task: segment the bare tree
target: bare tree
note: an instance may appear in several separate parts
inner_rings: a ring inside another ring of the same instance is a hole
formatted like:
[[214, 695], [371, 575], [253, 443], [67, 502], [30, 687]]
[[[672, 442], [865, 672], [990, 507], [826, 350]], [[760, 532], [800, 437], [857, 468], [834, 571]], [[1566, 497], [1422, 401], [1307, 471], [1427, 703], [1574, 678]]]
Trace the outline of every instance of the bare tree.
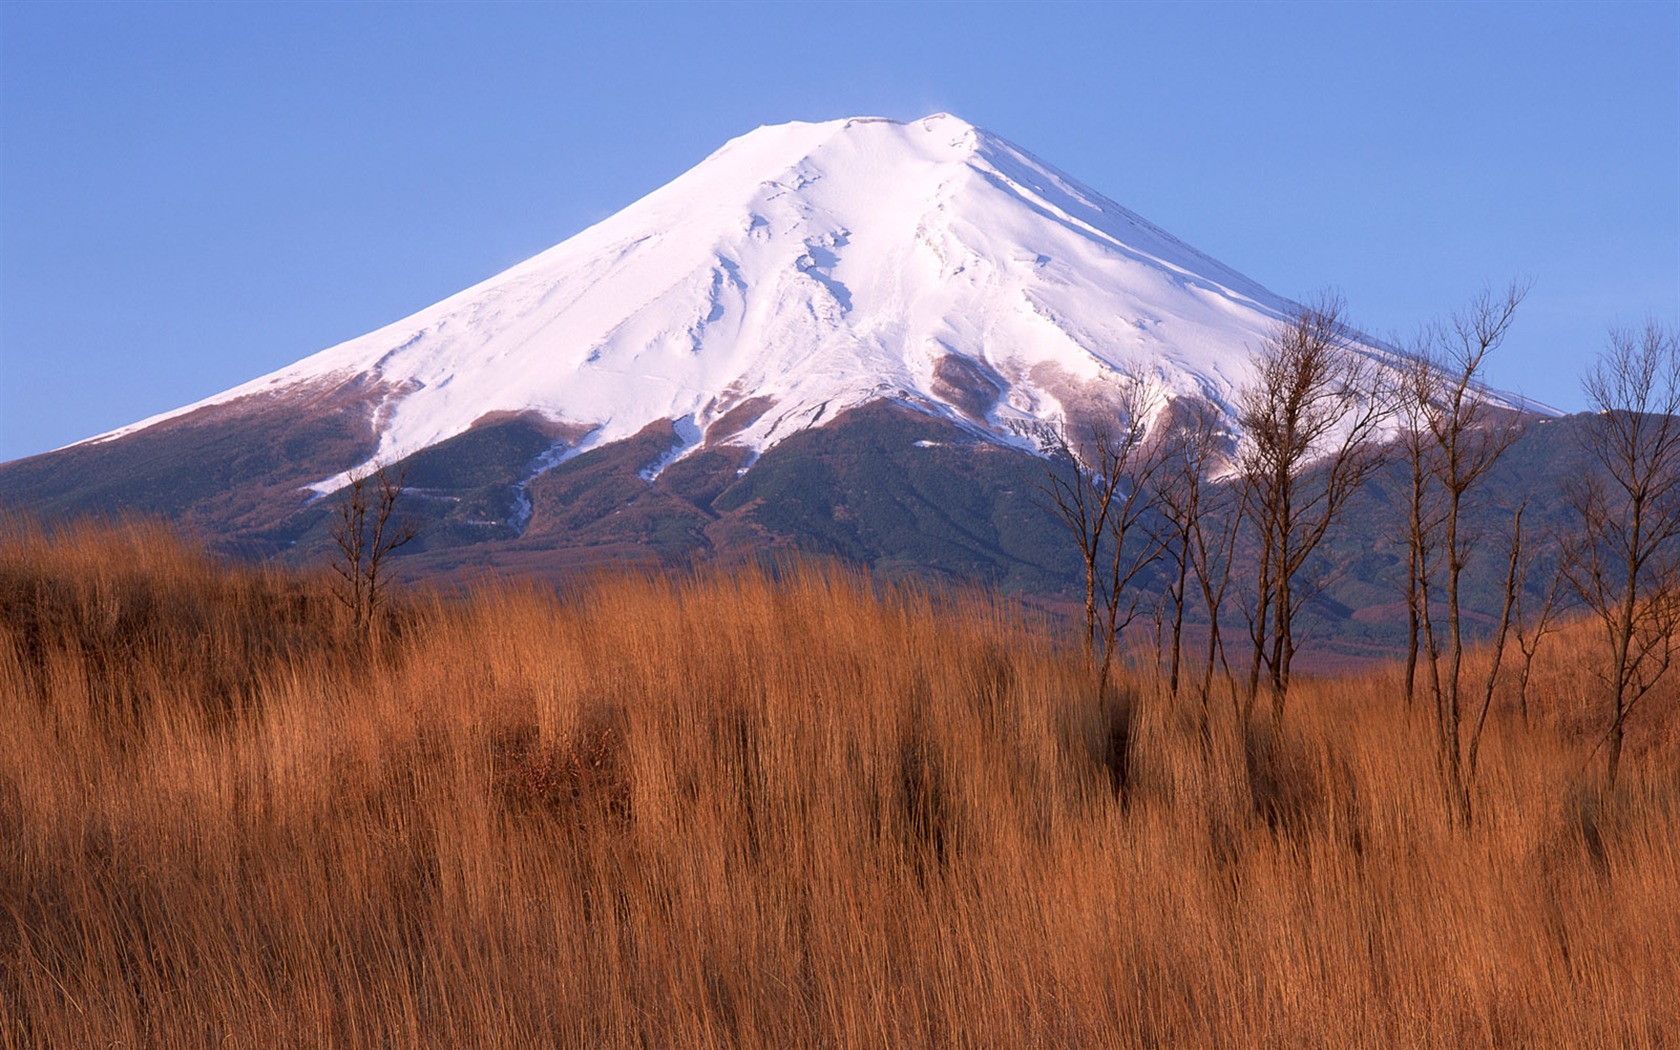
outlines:
[[1160, 462], [1152, 446], [1141, 444], [1123, 459], [1110, 456], [1110, 469], [1120, 472], [1126, 479], [1122, 496], [1108, 519], [1109, 559], [1105, 596], [1104, 644], [1101, 674], [1105, 679], [1116, 658], [1119, 639], [1137, 613], [1137, 595], [1133, 585], [1139, 576], [1160, 557], [1161, 547], [1159, 536], [1151, 529], [1148, 518], [1153, 502], [1153, 475]]
[[1093, 659], [1096, 636], [1101, 546], [1107, 530], [1107, 521], [1119, 483], [1116, 477], [1101, 474], [1075, 451], [1064, 426], [1055, 432], [1050, 449], [1050, 462], [1045, 469], [1045, 480], [1037, 486], [1043, 498], [1042, 506], [1056, 515], [1068, 529], [1080, 554], [1084, 573], [1084, 622], [1083, 643], [1087, 660]]
[[[1533, 664], [1540, 645], [1546, 636], [1556, 630], [1558, 613], [1564, 608], [1565, 579], [1560, 566], [1547, 559], [1530, 558], [1523, 565], [1515, 594], [1515, 604], [1512, 611], [1511, 627], [1521, 658], [1516, 674], [1516, 691], [1521, 719], [1526, 726], [1529, 721], [1528, 688]], [[1547, 533], [1536, 546], [1543, 551], [1555, 551], [1564, 547], [1564, 541]], [[1540, 588], [1537, 600], [1531, 600], [1530, 580], [1537, 569], [1546, 583]]]
[[1198, 694], [1204, 713], [1210, 701], [1216, 662], [1230, 685], [1233, 708], [1239, 708], [1236, 684], [1227, 661], [1222, 631], [1222, 614], [1236, 563], [1236, 548], [1251, 489], [1241, 478], [1213, 486], [1204, 494], [1201, 511], [1192, 535], [1192, 562], [1209, 623]]
[[[1192, 570], [1193, 535], [1200, 515], [1206, 475], [1199, 453], [1197, 420], [1175, 420], [1163, 441], [1163, 469], [1157, 500], [1164, 524], [1163, 554], [1170, 559], [1169, 576], [1162, 597], [1165, 606], [1159, 617], [1158, 632], [1167, 636], [1157, 639], [1167, 662], [1168, 692], [1175, 700], [1179, 693], [1184, 619]], [[1198, 417], [1212, 414], [1198, 406], [1193, 410]]]
[[1187, 400], [1174, 405], [1175, 414], [1161, 440], [1161, 469], [1156, 501], [1163, 522], [1162, 553], [1170, 561], [1161, 625], [1170, 696], [1178, 697], [1183, 663], [1183, 631], [1192, 580], [1200, 584], [1197, 553], [1207, 553], [1207, 537], [1197, 535], [1211, 524], [1206, 519], [1204, 503], [1217, 499], [1212, 472], [1220, 450], [1219, 413], [1210, 402]]
[[1573, 588], [1602, 625], [1609, 658], [1605, 679], [1613, 716], [1602, 743], [1607, 744], [1607, 779], [1613, 787], [1618, 773], [1627, 718], [1667, 671], [1674, 655], [1674, 631], [1680, 622], [1680, 475], [1680, 336], [1652, 320], [1640, 332], [1613, 330], [1607, 347], [1582, 382], [1592, 410], [1586, 449], [1603, 469], [1602, 475], [1581, 481], [1569, 490], [1569, 500], [1582, 522], [1582, 539], [1564, 565]]
[[[1407, 590], [1406, 595], [1408, 622], [1404, 690], [1408, 710], [1414, 705], [1417, 689], [1417, 674], [1424, 629], [1429, 583], [1437, 555], [1435, 544], [1441, 523], [1438, 494], [1429, 482], [1435, 470], [1435, 450], [1427, 409], [1440, 399], [1440, 374], [1425, 357], [1416, 358], [1401, 369], [1398, 405], [1401, 424], [1398, 447], [1408, 469], [1406, 499]], [[1432, 648], [1426, 657], [1432, 661], [1439, 656]]]
[[1258, 541], [1256, 592], [1249, 633], [1253, 647], [1245, 707], [1251, 712], [1263, 668], [1268, 672], [1274, 720], [1283, 716], [1296, 648], [1296, 627], [1301, 605], [1298, 584], [1303, 567], [1342, 512], [1350, 496], [1382, 462], [1374, 439], [1389, 410], [1376, 362], [1354, 349], [1340, 298], [1325, 296], [1280, 323], [1254, 355], [1255, 378], [1238, 396], [1239, 419], [1245, 433], [1238, 463], [1250, 490], [1246, 508]]
[[1112, 666], [1119, 637], [1136, 613], [1135, 598], [1129, 592], [1134, 579], [1159, 555], [1159, 544], [1147, 531], [1145, 518], [1152, 502], [1153, 478], [1160, 459], [1147, 439], [1148, 395], [1140, 382], [1127, 386], [1113, 424], [1103, 419], [1076, 429], [1065, 426], [1056, 431], [1044, 482], [1038, 486], [1044, 505], [1066, 525], [1081, 555], [1085, 579], [1085, 623], [1084, 646], [1087, 657], [1094, 660], [1100, 641], [1102, 675]]
[[1467, 759], [1462, 763], [1465, 769], [1460, 788], [1460, 813], [1467, 822], [1471, 815], [1468, 792], [1477, 775], [1481, 741], [1493, 700], [1521, 582], [1524, 553], [1524, 538], [1522, 521], [1527, 505], [1526, 499], [1514, 512], [1501, 610], [1495, 634], [1490, 646], [1491, 659], [1483, 681], [1478, 713], [1469, 738]]
[[1207, 619], [1207, 638], [1196, 677], [1203, 732], [1207, 733], [1208, 713], [1214, 675], [1225, 659], [1221, 627], [1221, 613], [1232, 574], [1233, 548], [1239, 529], [1244, 488], [1240, 478], [1221, 483], [1216, 477], [1231, 465], [1231, 438], [1223, 429], [1221, 413], [1206, 401], [1182, 401], [1162, 441], [1162, 470], [1157, 502], [1163, 527], [1163, 554], [1170, 560], [1164, 644], [1170, 695], [1178, 697], [1184, 675], [1184, 622], [1193, 598], [1199, 600]]
[[[1411, 459], [1412, 501], [1411, 615], [1421, 628], [1434, 711], [1440, 769], [1446, 791], [1464, 820], [1470, 817], [1469, 787], [1509, 628], [1522, 553], [1522, 507], [1516, 511], [1509, 541], [1502, 609], [1493, 644], [1491, 666], [1480, 688], [1481, 702], [1466, 742], [1463, 731], [1465, 720], [1463, 573], [1482, 539], [1469, 524], [1471, 501], [1520, 432], [1519, 416], [1488, 399], [1482, 381], [1488, 359], [1505, 340], [1527, 287], [1514, 282], [1500, 297], [1487, 290], [1448, 322], [1429, 329], [1408, 373], [1402, 445]], [[1445, 645], [1437, 638], [1433, 604], [1438, 597], [1445, 622]], [[1433, 591], [1435, 571], [1441, 573], [1441, 591]], [[1429, 506], [1431, 489], [1436, 500], [1433, 512]]]
[[417, 536], [417, 528], [410, 522], [396, 518], [396, 506], [404, 490], [405, 472], [394, 473], [381, 465], [371, 476], [352, 470], [347, 484], [339, 491], [331, 534], [336, 550], [331, 569], [340, 577], [339, 599], [350, 612], [356, 635], [372, 639], [375, 635], [376, 616], [385, 598], [387, 557], [410, 542]]

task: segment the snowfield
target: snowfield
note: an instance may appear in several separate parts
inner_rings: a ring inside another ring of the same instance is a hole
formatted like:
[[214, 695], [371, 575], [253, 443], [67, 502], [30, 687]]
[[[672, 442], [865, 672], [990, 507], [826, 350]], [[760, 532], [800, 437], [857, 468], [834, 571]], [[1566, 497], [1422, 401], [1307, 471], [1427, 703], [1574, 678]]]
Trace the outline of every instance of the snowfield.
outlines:
[[[108, 440], [192, 410], [307, 384], [361, 381], [380, 391], [378, 462], [391, 462], [461, 433], [491, 414], [530, 412], [589, 431], [544, 465], [670, 419], [682, 443], [646, 477], [712, 439], [741, 444], [756, 452], [856, 405], [891, 397], [952, 419], [993, 440], [1032, 448], [1032, 430], [1111, 401], [1121, 382], [1141, 379], [1163, 398], [1197, 395], [1226, 408], [1248, 375], [1248, 354], [1292, 305], [999, 137], [947, 114], [905, 123], [871, 117], [764, 127], [733, 140], [676, 180], [553, 248], [422, 311], [219, 395], [90, 440]], [[340, 474], [313, 486], [324, 493], [341, 484]], [[1393, 353], [1373, 344], [1358, 350], [1385, 359]]]

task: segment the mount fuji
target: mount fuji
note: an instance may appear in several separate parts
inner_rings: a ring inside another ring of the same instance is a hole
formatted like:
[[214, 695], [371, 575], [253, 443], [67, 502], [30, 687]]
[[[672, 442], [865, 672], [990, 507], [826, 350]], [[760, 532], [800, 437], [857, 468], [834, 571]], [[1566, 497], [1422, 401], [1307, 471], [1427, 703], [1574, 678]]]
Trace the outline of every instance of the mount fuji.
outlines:
[[[1060, 542], [1029, 500], [1034, 456], [1046, 431], [1113, 412], [1126, 388], [1143, 383], [1157, 407], [1190, 398], [1212, 405], [1235, 430], [1233, 398], [1250, 374], [1250, 355], [1293, 305], [1000, 137], [944, 113], [908, 123], [870, 117], [764, 127], [732, 140], [676, 180], [547, 251], [415, 314], [202, 401], [41, 456], [0, 466], [0, 498], [46, 517], [123, 509], [168, 515], [235, 551], [305, 557], [320, 550], [331, 494], [354, 472], [400, 463], [427, 525], [423, 549], [403, 560], [414, 573], [451, 572], [472, 564], [543, 571], [626, 554], [680, 559], [787, 546], [827, 551], [889, 568], [914, 566], [1036, 590], [1065, 570]], [[1368, 339], [1349, 348], [1387, 365], [1396, 353]]]

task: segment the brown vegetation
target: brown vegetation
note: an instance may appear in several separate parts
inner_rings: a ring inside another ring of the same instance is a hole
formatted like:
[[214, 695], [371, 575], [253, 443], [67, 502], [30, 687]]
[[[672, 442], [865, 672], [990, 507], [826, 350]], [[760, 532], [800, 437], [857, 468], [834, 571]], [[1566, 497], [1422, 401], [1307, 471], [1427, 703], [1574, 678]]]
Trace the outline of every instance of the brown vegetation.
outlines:
[[1434, 775], [1434, 725], [1405, 706], [1399, 668], [1355, 679], [1291, 682], [1289, 721], [1245, 730], [1221, 691], [1206, 728], [1156, 680], [1126, 669], [1098, 696], [1084, 661], [987, 599], [877, 590], [853, 575], [815, 568], [681, 578], [605, 577], [562, 596], [510, 588], [393, 603], [388, 637], [370, 658], [332, 596], [331, 579], [219, 568], [148, 528], [84, 529], [49, 537], [13, 525], [0, 543], [0, 1046], [520, 1046], [1672, 1046], [1680, 1026], [1680, 780], [1670, 699], [1652, 697], [1628, 723], [1624, 767], [1612, 791], [1589, 756], [1608, 723], [1593, 672], [1594, 635], [1575, 627], [1552, 634], [1532, 665], [1527, 726], [1506, 682], [1483, 742], [1473, 825], [1456, 821]]

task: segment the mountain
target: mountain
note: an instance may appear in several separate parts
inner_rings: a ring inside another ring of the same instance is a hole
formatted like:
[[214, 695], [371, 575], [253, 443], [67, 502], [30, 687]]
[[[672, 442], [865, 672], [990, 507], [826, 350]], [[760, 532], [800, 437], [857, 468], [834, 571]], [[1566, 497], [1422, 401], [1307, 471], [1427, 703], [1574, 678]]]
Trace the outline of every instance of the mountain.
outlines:
[[[412, 574], [448, 574], [476, 564], [547, 573], [606, 558], [734, 557], [787, 546], [1046, 593], [1064, 586], [1070, 571], [1061, 537], [1029, 498], [1046, 429], [1111, 414], [1124, 387], [1142, 382], [1160, 408], [1190, 397], [1212, 404], [1234, 431], [1233, 396], [1249, 375], [1249, 354], [1293, 305], [998, 136], [941, 113], [912, 123], [866, 118], [764, 127], [731, 141], [676, 180], [550, 250], [413, 315], [208, 399], [47, 454], [0, 466], [0, 498], [46, 517], [121, 509], [168, 515], [243, 553], [319, 556], [330, 495], [351, 472], [400, 463], [428, 528], [405, 564]], [[1396, 352], [1367, 340], [1352, 350], [1388, 364]]]

